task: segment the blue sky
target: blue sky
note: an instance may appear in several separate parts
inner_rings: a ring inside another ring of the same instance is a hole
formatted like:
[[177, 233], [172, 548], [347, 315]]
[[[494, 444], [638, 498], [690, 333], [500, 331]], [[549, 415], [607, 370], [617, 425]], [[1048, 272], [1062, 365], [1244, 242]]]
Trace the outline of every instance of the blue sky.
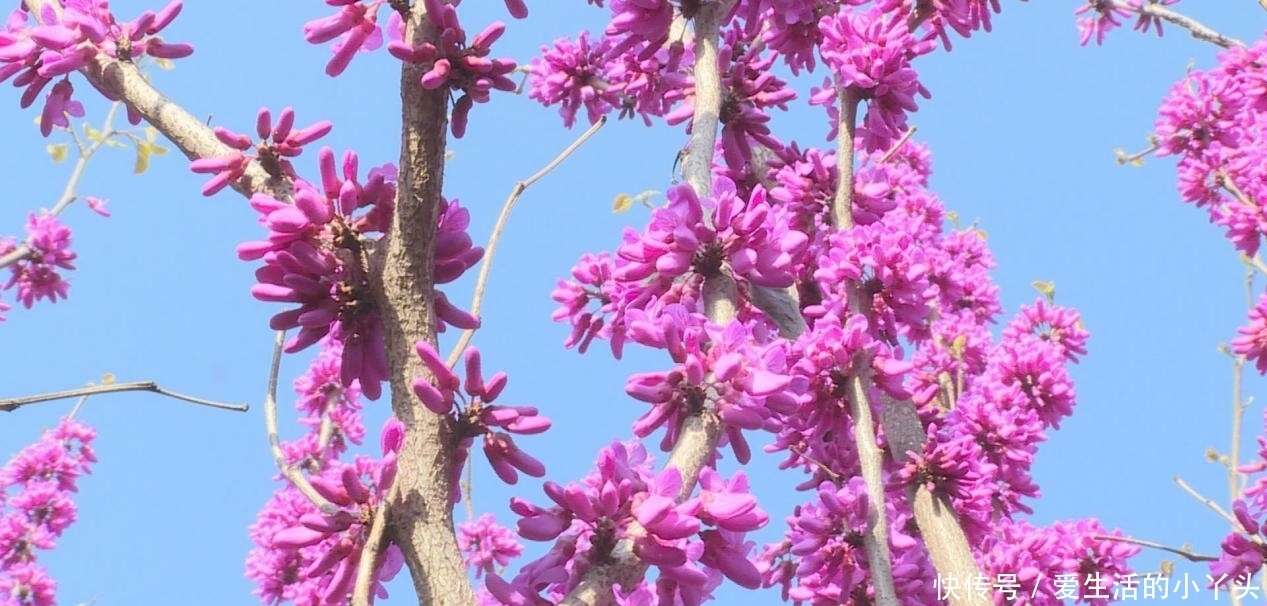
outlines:
[[[1206, 447], [1228, 447], [1231, 365], [1216, 349], [1245, 317], [1241, 266], [1216, 229], [1176, 198], [1172, 162], [1151, 160], [1142, 168], [1118, 167], [1111, 150], [1142, 148], [1160, 98], [1190, 62], [1209, 65], [1212, 50], [1172, 29], [1164, 39], [1117, 31], [1102, 49], [1078, 47], [1071, 2], [1006, 2], [993, 33], [957, 42], [954, 51], [923, 58], [918, 67], [933, 96], [911, 119], [935, 155], [934, 188], [965, 222], [980, 221], [1000, 264], [995, 274], [1009, 313], [1034, 298], [1033, 279], [1055, 280], [1059, 301], [1079, 307], [1093, 336], [1089, 355], [1075, 371], [1080, 399], [1076, 413], [1042, 448], [1035, 472], [1045, 495], [1036, 505], [1038, 522], [1093, 515], [1136, 536], [1215, 552], [1226, 526], [1170, 482], [1177, 473], [1214, 498], [1227, 496], [1222, 469], [1204, 460]], [[1, 329], [0, 395], [11, 396], [81, 385], [111, 371], [121, 380], [155, 379], [174, 389], [224, 400], [261, 402], [271, 342], [266, 320], [273, 308], [248, 297], [252, 268], [232, 255], [236, 243], [259, 236], [253, 213], [238, 196], [199, 197], [200, 181], [178, 157], [158, 158], [148, 175], [132, 176], [130, 154], [112, 150], [94, 159], [80, 191], [110, 199], [114, 217], [104, 220], [77, 206], [66, 213], [80, 258], [69, 301], [13, 313]], [[81, 415], [100, 430], [98, 470], [81, 485], [81, 520], [45, 560], [60, 581], [62, 604], [253, 604], [241, 562], [250, 545], [244, 531], [273, 487], [260, 407], [244, 415], [205, 410], [146, 395], [126, 394], [94, 398]], [[619, 365], [597, 351], [586, 357], [561, 349], [564, 327], [550, 323], [550, 288], [582, 252], [613, 247], [624, 224], [645, 219], [638, 210], [618, 217], [609, 210], [615, 194], [665, 188], [682, 135], [678, 129], [622, 121], [609, 126], [577, 156], [526, 194], [505, 237], [489, 289], [480, 344], [488, 367], [511, 373], [506, 400], [537, 404], [556, 421], [550, 434], [522, 441], [560, 480], [581, 476], [602, 444], [623, 436], [642, 407], [622, 395], [624, 376], [658, 365], [653, 355], [633, 355]], [[363, 56], [336, 82], [321, 73], [328, 51], [302, 42], [300, 25], [326, 11], [323, 2], [191, 1], [167, 37], [195, 43], [198, 53], [154, 77], [159, 87], [195, 114], [246, 132], [259, 105], [295, 105], [301, 124], [326, 117], [337, 125], [325, 143], [360, 150], [363, 165], [395, 161], [398, 143], [398, 71], [387, 56]], [[573, 138], [554, 113], [524, 97], [501, 96], [475, 109], [467, 138], [454, 142], [445, 191], [473, 209], [473, 235], [482, 239], [513, 182], [534, 171]], [[50, 163], [30, 112], [17, 112], [15, 94], [5, 91], [0, 154], [0, 233], [16, 233], [27, 211], [52, 202], [70, 167]], [[535, 0], [529, 21], [512, 23], [497, 52], [527, 61], [545, 41], [601, 26], [604, 13], [578, 0]], [[1228, 34], [1252, 40], [1267, 24], [1267, 16], [1253, 2], [1185, 2], [1180, 7]], [[69, 401], [3, 415], [0, 455], [12, 454], [69, 409]], [[798, 480], [759, 456], [750, 468], [765, 506], [779, 521], [802, 497], [789, 489]], [[803, 98], [775, 121], [780, 137], [823, 146], [825, 118]], [[504, 505], [512, 493], [542, 499], [532, 481], [510, 491], [480, 464], [476, 476], [476, 507], [512, 522]], [[467, 3], [462, 14], [470, 27], [505, 17], [501, 2]], [[129, 16], [153, 4], [147, 0], [115, 0], [118, 13]], [[1261, 427], [1260, 406], [1247, 415], [1247, 453]], [[304, 369], [304, 358], [286, 359], [286, 382]], [[469, 279], [448, 290], [456, 301], [468, 301]], [[379, 426], [387, 406], [372, 405], [369, 424]], [[89, 117], [101, 118], [105, 105], [93, 100]], [[404, 588], [388, 604], [412, 603]], [[1159, 559], [1146, 553], [1139, 566], [1149, 570]], [[772, 523], [760, 539], [771, 540], [781, 528]]]

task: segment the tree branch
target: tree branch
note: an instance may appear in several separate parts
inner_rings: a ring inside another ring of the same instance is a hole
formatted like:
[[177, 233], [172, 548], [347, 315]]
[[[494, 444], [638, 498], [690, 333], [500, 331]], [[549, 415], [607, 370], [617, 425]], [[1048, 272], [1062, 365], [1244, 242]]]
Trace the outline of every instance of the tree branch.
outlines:
[[[546, 176], [560, 165], [597, 133], [607, 123], [607, 116], [603, 117], [583, 133], [558, 155], [532, 176], [516, 183], [502, 207], [485, 248], [485, 253], [476, 282], [470, 312], [474, 316], [479, 317], [493, 260], [511, 213], [526, 190]], [[469, 329], [463, 332], [448, 358], [447, 363], [451, 367], [457, 364], [477, 329]]]
[[1138, 8], [1120, 0], [1114, 0], [1114, 6], [1123, 10], [1155, 17], [1187, 30], [1196, 39], [1212, 43], [1224, 48], [1239, 47], [1245, 47], [1244, 42], [1232, 37], [1227, 36], [1192, 18], [1172, 10], [1162, 5], [1151, 2], [1143, 2]]
[[[402, 550], [419, 602], [434, 606], [468, 606], [476, 601], [454, 535], [451, 495], [457, 440], [448, 419], [425, 409], [412, 394], [412, 380], [430, 376], [415, 352], [415, 343], [424, 341], [435, 345], [434, 288], [434, 239], [443, 181], [449, 91], [445, 88], [425, 90], [421, 83], [429, 65], [404, 62], [401, 73], [402, 131], [397, 202], [391, 225], [371, 275], [376, 310], [381, 316], [386, 340], [393, 413], [407, 427], [405, 442], [399, 455], [398, 496], [387, 506], [387, 533]], [[438, 40], [426, 16], [426, 2], [414, 2], [405, 17], [405, 41], [414, 46]]]
[[1210, 509], [1230, 524], [1235, 531], [1244, 532], [1244, 529], [1236, 518], [1223, 509], [1217, 502], [1210, 498], [1205, 496], [1198, 492], [1179, 476], [1174, 476], [1173, 480], [1179, 488]]
[[113, 393], [142, 391], [156, 394], [192, 404], [236, 412], [246, 412], [250, 408], [245, 404], [234, 404], [215, 401], [179, 393], [165, 388], [154, 381], [137, 381], [132, 382], [98, 385], [14, 398], [0, 399], [0, 411], [11, 412], [23, 406], [57, 400]]
[[388, 508], [391, 502], [399, 496], [398, 488], [400, 482], [394, 482], [384, 500], [375, 510], [371, 523], [370, 530], [358, 562], [357, 575], [352, 597], [352, 606], [370, 606], [373, 588], [377, 569], [383, 546], [383, 541], [387, 525]]
[[1176, 548], [1155, 542], [1128, 537], [1104, 535], [1098, 535], [1091, 537], [1095, 540], [1118, 542], [1154, 549], [1165, 551], [1179, 556], [1191, 562], [1197, 563], [1218, 561], [1218, 557], [1196, 553], [1186, 548]]
[[320, 495], [299, 470], [287, 462], [280, 443], [277, 420], [277, 403], [276, 396], [281, 358], [285, 340], [285, 331], [276, 331], [274, 349], [272, 355], [265, 399], [265, 424], [271, 454], [280, 473], [316, 507], [322, 512], [328, 515], [336, 513], [340, 509]]

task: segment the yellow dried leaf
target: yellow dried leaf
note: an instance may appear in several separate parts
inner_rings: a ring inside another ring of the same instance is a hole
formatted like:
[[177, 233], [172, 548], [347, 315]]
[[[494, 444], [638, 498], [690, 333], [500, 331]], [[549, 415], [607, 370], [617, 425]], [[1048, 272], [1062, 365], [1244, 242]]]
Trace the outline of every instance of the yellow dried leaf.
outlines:
[[1053, 302], [1056, 294], [1056, 287], [1054, 281], [1035, 280], [1032, 284], [1033, 287], [1050, 302]]
[[136, 157], [134, 167], [134, 174], [142, 174], [148, 170], [151, 156], [159, 156], [167, 154], [167, 149], [153, 142], [157, 137], [157, 131], [151, 128], [146, 130], [146, 141], [136, 141]]
[[113, 385], [116, 381], [115, 374], [108, 372], [102, 374], [101, 383], [104, 385]]
[[46, 146], [47, 153], [48, 153], [54, 163], [59, 163], [63, 162], [68, 158], [69, 152], [69, 146], [63, 143], [61, 144], [50, 144]]
[[634, 198], [628, 194], [622, 193], [616, 196], [613, 202], [612, 207], [613, 213], [619, 214], [627, 212], [632, 206], [634, 202]]

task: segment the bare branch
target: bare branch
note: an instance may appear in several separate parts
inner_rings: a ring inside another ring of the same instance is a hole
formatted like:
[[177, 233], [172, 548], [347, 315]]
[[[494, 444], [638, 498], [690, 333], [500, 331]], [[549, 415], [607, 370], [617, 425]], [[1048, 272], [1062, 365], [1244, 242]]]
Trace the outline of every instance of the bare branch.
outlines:
[[339, 511], [338, 507], [321, 496], [302, 473], [287, 462], [278, 435], [276, 394], [281, 357], [285, 339], [285, 332], [277, 330], [270, 368], [265, 399], [265, 423], [271, 454], [281, 474], [315, 506], [324, 513], [333, 514]]
[[1185, 492], [1214, 512], [1230, 524], [1234, 530], [1245, 532], [1237, 519], [1222, 508], [1217, 502], [1210, 498], [1203, 495], [1197, 491], [1179, 476], [1174, 476], [1173, 481]]
[[910, 140], [917, 131], [916, 127], [913, 126], [908, 129], [896, 143], [883, 155], [879, 161], [881, 164], [886, 163], [892, 159]]
[[392, 501], [398, 497], [398, 482], [394, 482], [384, 500], [374, 512], [369, 532], [358, 563], [357, 575], [352, 597], [352, 606], [367, 606], [371, 604], [372, 592], [379, 561], [383, 547], [383, 541], [387, 524], [388, 509]]
[[1143, 547], [1165, 551], [1179, 556], [1191, 562], [1197, 563], [1218, 561], [1218, 557], [1196, 553], [1186, 548], [1178, 548], [1165, 545], [1160, 543], [1128, 537], [1104, 535], [1096, 535], [1091, 538], [1095, 540], [1118, 542], [1135, 545]]
[[1121, 0], [1114, 0], [1114, 6], [1135, 13], [1139, 13], [1158, 18], [1178, 26], [1188, 31], [1196, 39], [1212, 43], [1224, 48], [1239, 47], [1245, 47], [1244, 42], [1232, 37], [1224, 35], [1196, 20], [1159, 4], [1152, 2], [1143, 2], [1137, 7]]
[[[482, 307], [485, 291], [491, 270], [492, 262], [512, 211], [526, 190], [546, 176], [560, 165], [597, 133], [607, 123], [607, 117], [603, 116], [540, 170], [528, 178], [516, 183], [502, 207], [485, 248], [485, 253], [476, 282], [470, 313], [478, 318]], [[457, 363], [473, 336], [476, 329], [470, 329], [463, 332], [446, 362], [451, 368]]]
[[0, 399], [0, 411], [11, 412], [23, 406], [57, 400], [113, 393], [142, 391], [156, 394], [189, 403], [228, 411], [245, 412], [250, 408], [245, 404], [231, 404], [206, 399], [175, 392], [165, 388], [154, 381], [137, 381], [132, 382], [97, 385], [14, 398]]

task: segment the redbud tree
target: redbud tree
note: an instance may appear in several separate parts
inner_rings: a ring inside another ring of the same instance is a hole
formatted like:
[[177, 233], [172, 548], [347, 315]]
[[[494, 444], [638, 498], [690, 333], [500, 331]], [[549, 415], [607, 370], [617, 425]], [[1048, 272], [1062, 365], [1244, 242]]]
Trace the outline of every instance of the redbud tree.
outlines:
[[[1128, 560], [1148, 544], [1086, 518], [1042, 526], [1027, 521], [1040, 490], [1030, 472], [1041, 443], [1074, 411], [1077, 396], [1068, 370], [1087, 353], [1089, 335], [1076, 310], [1055, 304], [1050, 292], [1008, 315], [990, 275], [996, 262], [980, 229], [958, 227], [930, 185], [932, 154], [916, 137], [909, 117], [933, 96], [920, 80], [921, 59], [1007, 23], [1001, 0], [588, 0], [609, 19], [603, 29], [542, 43], [539, 56], [522, 62], [497, 52], [506, 29], [532, 27], [530, 2], [505, 0], [505, 22], [472, 23], [461, 0], [330, 0], [293, 3], [310, 20], [292, 41], [329, 47], [324, 73], [336, 79], [367, 53], [386, 53], [399, 63], [400, 137], [371, 150], [335, 151], [336, 125], [287, 107], [259, 108], [254, 125], [197, 119], [159, 89], [167, 75], [145, 71], [190, 56], [179, 0], [133, 15], [116, 15], [105, 0], [25, 0], [8, 15], [0, 35], [0, 82], [10, 82], [46, 137], [71, 136], [49, 152], [77, 158], [64, 191], [50, 208], [32, 211], [14, 236], [0, 241], [0, 313], [16, 314], [68, 297], [76, 256], [64, 211], [78, 203], [108, 217], [107, 203], [77, 191], [87, 163], [102, 147], [135, 146], [140, 164], [174, 146], [205, 181], [200, 194], [253, 209], [259, 234], [235, 250], [256, 276], [249, 295], [270, 308], [275, 345], [263, 414], [276, 469], [276, 488], [252, 524], [244, 571], [263, 604], [371, 604], [397, 574], [409, 576], [420, 604], [696, 605], [729, 584], [797, 604], [958, 605], [1106, 603], [1133, 573]], [[509, 377], [471, 343], [499, 330], [479, 314], [499, 241], [517, 201], [614, 119], [676, 126], [683, 146], [664, 151], [675, 175], [617, 203], [648, 206], [646, 217], [564, 269], [552, 294], [565, 345], [582, 355], [620, 358], [629, 347], [655, 352], [661, 365], [627, 377], [629, 425], [600, 428], [612, 438], [583, 478], [556, 477], [534, 451], [550, 435], [551, 403], [518, 404]], [[1229, 49], [1215, 67], [1190, 72], [1163, 104], [1150, 152], [1179, 157], [1181, 193], [1224, 227], [1253, 272], [1267, 270], [1255, 255], [1267, 218], [1261, 211], [1260, 112], [1267, 108], [1266, 47], [1233, 41], [1173, 10], [1173, 0], [1094, 0], [1076, 10], [1084, 44], [1125, 23], [1160, 32], [1164, 22]], [[55, 605], [56, 583], [39, 561], [76, 519], [75, 489], [94, 463], [93, 431], [71, 412], [0, 471], [0, 605]], [[485, 242], [470, 234], [471, 209], [444, 187], [446, 149], [513, 93], [528, 95], [580, 136], [537, 173], [516, 183]], [[1230, 455], [1233, 532], [1214, 559], [1215, 584], [1247, 585], [1267, 558], [1267, 489], [1244, 478], [1267, 467]], [[454, 524], [472, 466], [507, 484], [544, 477], [543, 491], [523, 491], [501, 509]], [[785, 519], [772, 519], [743, 466], [765, 456], [796, 481], [801, 504]], [[0, 400], [0, 409], [119, 391], [145, 391], [209, 407], [240, 408], [150, 382], [109, 382], [81, 389]], [[292, 398], [303, 437], [284, 441], [278, 428], [281, 363], [301, 351], [313, 354]], [[1229, 349], [1238, 362], [1267, 369], [1267, 299], [1262, 299]], [[782, 138], [770, 125], [776, 111], [820, 114], [827, 147]], [[111, 106], [100, 127], [79, 129], [84, 97], [104, 98]], [[383, 428], [367, 427], [362, 412], [374, 405], [392, 410]], [[452, 283], [475, 272], [471, 302]], [[759, 544], [750, 534], [772, 528], [773, 542]]]

